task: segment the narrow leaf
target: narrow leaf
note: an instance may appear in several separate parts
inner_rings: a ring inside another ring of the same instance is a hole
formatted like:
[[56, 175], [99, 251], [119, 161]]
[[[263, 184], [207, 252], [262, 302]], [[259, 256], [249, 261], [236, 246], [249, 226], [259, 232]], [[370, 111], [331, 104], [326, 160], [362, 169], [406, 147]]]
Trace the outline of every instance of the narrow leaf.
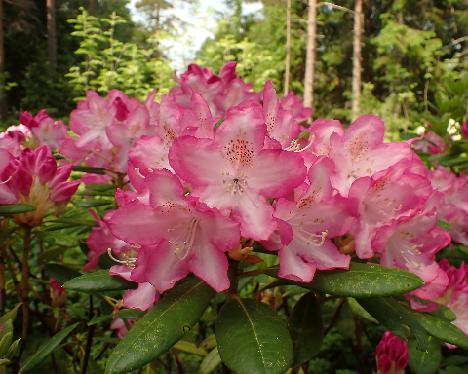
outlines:
[[88, 293], [108, 291], [124, 290], [137, 287], [134, 282], [129, 282], [119, 277], [110, 276], [107, 270], [98, 270], [90, 273], [86, 273], [78, 277], [65, 282], [62, 286], [69, 290], [73, 290]]
[[34, 206], [22, 204], [14, 204], [12, 205], [0, 205], [0, 215], [8, 215], [24, 213], [29, 212], [36, 210]]
[[144, 317], [139, 320], [115, 348], [108, 359], [106, 373], [126, 373], [141, 367], [167, 351], [197, 322], [209, 304], [215, 292], [203, 282], [195, 279], [190, 279], [177, 286], [166, 294]]
[[38, 350], [31, 356], [27, 359], [20, 371], [22, 373], [29, 371], [34, 368], [38, 365], [56, 349], [60, 344], [71, 332], [79, 323], [75, 323], [72, 325], [67, 327], [59, 332], [40, 346]]
[[293, 342], [294, 352], [294, 360], [293, 367], [296, 367], [314, 357], [320, 350], [323, 338], [323, 322], [322, 317], [321, 304], [317, 297], [312, 293], [308, 293], [299, 300], [294, 307], [289, 322], [290, 330]]
[[200, 374], [211, 374], [216, 368], [222, 362], [218, 352], [218, 348], [214, 348], [203, 360], [200, 365]]
[[249, 374], [253, 373], [272, 374], [276, 373], [283, 374], [291, 365], [293, 361], [293, 346], [291, 337], [287, 328], [286, 321], [278, 316], [267, 306], [255, 300], [234, 297], [223, 306], [215, 322], [215, 331], [219, 354], [223, 362], [232, 370], [239, 374]]

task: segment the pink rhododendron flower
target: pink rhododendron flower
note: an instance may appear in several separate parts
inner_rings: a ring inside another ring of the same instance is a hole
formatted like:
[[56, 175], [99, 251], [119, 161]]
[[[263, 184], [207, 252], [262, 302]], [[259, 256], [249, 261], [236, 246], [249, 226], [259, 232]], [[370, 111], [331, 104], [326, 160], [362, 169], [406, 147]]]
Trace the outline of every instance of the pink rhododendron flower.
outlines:
[[0, 204], [12, 204], [16, 203], [19, 199], [10, 183], [14, 172], [13, 170], [14, 166], [12, 166], [13, 158], [8, 151], [0, 148]]
[[141, 245], [136, 254], [136, 265], [131, 275], [131, 279], [141, 283], [150, 282], [160, 293], [174, 286], [175, 282], [183, 278], [191, 271], [219, 292], [229, 287], [229, 281], [227, 275], [228, 262], [224, 253], [237, 245], [240, 239], [238, 225], [215, 210], [184, 194], [184, 189], [176, 176], [169, 172], [150, 173], [139, 186], [141, 192], [146, 190], [150, 195], [139, 198], [132, 194], [124, 205], [117, 210], [108, 221], [113, 234], [126, 242]]
[[254, 102], [247, 102], [229, 110], [223, 123], [216, 131], [214, 139], [201, 139], [189, 136], [181, 137], [175, 141], [169, 156], [171, 165], [177, 174], [193, 187], [192, 194], [211, 207], [230, 212], [233, 217], [240, 222], [242, 235], [257, 240], [267, 240], [276, 227], [272, 214], [273, 209], [266, 199], [283, 197], [289, 194], [294, 188], [304, 181], [306, 172], [301, 155], [277, 149], [263, 149], [266, 130], [260, 105]]
[[[138, 283], [137, 289], [130, 289], [125, 292], [123, 296], [123, 306], [127, 308], [136, 309], [143, 311], [145, 311], [152, 307], [159, 299], [159, 294], [154, 286], [148, 282]], [[134, 263], [130, 263], [127, 265], [116, 265], [111, 267], [110, 271], [110, 275], [119, 276], [129, 281], [133, 281], [132, 272], [134, 268]], [[130, 252], [125, 252], [123, 257], [128, 256]], [[126, 262], [120, 260], [116, 260], [120, 262]], [[126, 259], [128, 262], [128, 257]]]
[[202, 68], [195, 64], [189, 65], [188, 70], [179, 77], [179, 86], [170, 91], [172, 95], [179, 95], [183, 94], [184, 86], [188, 86], [201, 95], [207, 102], [212, 113], [216, 119], [222, 118], [227, 109], [248, 100], [253, 100], [258, 101], [259, 95], [252, 91], [252, 85], [246, 83], [237, 76], [235, 70], [237, 62], [227, 62], [220, 70], [219, 76], [215, 74], [207, 68]]
[[350, 257], [339, 252], [336, 246], [330, 239], [344, 234], [348, 231], [353, 221], [348, 209], [348, 204], [346, 200], [334, 194], [330, 181], [330, 175], [333, 169], [333, 165], [329, 159], [321, 158], [309, 169], [309, 185], [301, 192], [296, 194], [295, 201], [291, 201], [283, 198], [277, 201], [274, 215], [279, 221], [278, 228], [280, 233], [281, 241], [279, 252], [280, 266], [279, 275], [284, 278], [308, 282], [312, 280], [316, 269], [323, 270], [340, 268], [345, 269], [349, 268]]
[[16, 126], [11, 126], [4, 131], [5, 132], [0, 132], [0, 150], [2, 149], [6, 150], [16, 157], [20, 155], [23, 148], [23, 144], [32, 136], [30, 130], [25, 126], [20, 124]]
[[430, 178], [433, 188], [440, 192], [440, 198], [436, 203], [437, 212], [440, 218], [450, 224], [449, 232], [453, 241], [466, 245], [468, 244], [468, 176], [462, 173], [459, 177], [448, 170], [440, 166], [430, 173]]
[[444, 230], [437, 226], [437, 218], [435, 214], [429, 215], [415, 214], [415, 215], [401, 217], [394, 222], [379, 229], [376, 234], [372, 243], [373, 246], [380, 255], [380, 264], [387, 267], [397, 267], [412, 272], [425, 282], [424, 286], [412, 291], [412, 294], [422, 299], [431, 300], [441, 295], [444, 291], [448, 284], [448, 279], [445, 273], [440, 267], [435, 260], [435, 254], [450, 243], [450, 235]]
[[401, 217], [423, 209], [426, 202], [432, 194], [433, 190], [429, 181], [426, 177], [415, 173], [410, 169], [410, 163], [405, 160], [372, 177], [362, 177], [353, 182], [349, 191], [349, 199], [355, 203], [359, 220], [353, 231], [355, 237], [356, 251], [359, 258], [369, 258], [374, 255], [371, 244], [377, 229]]
[[15, 215], [16, 221], [25, 225], [34, 226], [38, 225], [42, 222], [42, 218], [53, 209], [58, 211], [65, 206], [76, 191], [80, 182], [78, 181], [67, 181], [71, 171], [71, 165], [65, 165], [58, 167], [55, 159], [52, 155], [50, 149], [46, 146], [41, 146], [35, 150], [25, 149], [18, 159], [13, 159], [7, 168], [3, 170], [1, 178], [3, 182], [2, 190], [9, 188], [15, 195], [19, 203], [28, 204], [36, 207], [35, 211]]
[[96, 268], [98, 264], [99, 258], [102, 254], [107, 253], [110, 248], [119, 255], [122, 254], [131, 249], [131, 247], [125, 242], [115, 237], [111, 232], [108, 226], [107, 221], [111, 218], [115, 211], [113, 210], [107, 211], [103, 220], [99, 219], [96, 212], [92, 210], [89, 211], [99, 225], [94, 227], [86, 242], [89, 248], [89, 252], [87, 253], [88, 261], [84, 267], [84, 271], [90, 271]]
[[409, 360], [409, 352], [407, 344], [404, 340], [388, 331], [386, 331], [376, 348], [375, 354], [377, 366], [377, 374], [404, 374]]
[[409, 143], [399, 142], [384, 143], [384, 125], [381, 119], [377, 117], [369, 115], [358, 117], [345, 131], [341, 137], [337, 132], [332, 132], [330, 140], [330, 156], [336, 166], [335, 172], [332, 177], [332, 185], [339, 191], [342, 196], [346, 197], [350, 188], [352, 183], [358, 178], [366, 176], [371, 176], [392, 166], [404, 159], [411, 159], [413, 156]]
[[[295, 96], [292, 94], [285, 98], [278, 98], [275, 90], [271, 81], [268, 81], [265, 85], [262, 92], [263, 102], [263, 108], [264, 120], [266, 124], [269, 137], [279, 142], [282, 148], [286, 149], [292, 146], [295, 139], [304, 128], [298, 124], [304, 120], [304, 114], [306, 115], [311, 111], [303, 107], [302, 103], [290, 99]], [[287, 101], [288, 106], [285, 108], [285, 101]]]
[[68, 137], [61, 142], [60, 150], [68, 158], [76, 162], [83, 162], [89, 166], [105, 168], [115, 172], [125, 172], [127, 167], [128, 151], [135, 141], [143, 135], [150, 135], [154, 133], [154, 124], [151, 124], [150, 109], [153, 110], [149, 101], [143, 104], [136, 100], [129, 97], [117, 90], [113, 90], [104, 98], [100, 97], [96, 92], [89, 91], [85, 100], [79, 102], [76, 109], [70, 114], [70, 127], [78, 137]]
[[452, 310], [456, 317], [452, 323], [462, 330], [468, 335], [468, 264], [462, 263], [458, 268], [450, 266], [447, 260], [443, 259], [440, 263], [441, 268], [445, 271], [449, 279], [448, 287], [443, 295], [436, 300], [438, 303], [443, 304]]
[[31, 132], [34, 139], [34, 143], [38, 146], [45, 145], [54, 150], [59, 148], [60, 143], [67, 135], [65, 126], [62, 121], [56, 121], [48, 115], [46, 110], [43, 109], [37, 113], [36, 116], [32, 116], [29, 112], [22, 112], [20, 116], [20, 123], [28, 128]]

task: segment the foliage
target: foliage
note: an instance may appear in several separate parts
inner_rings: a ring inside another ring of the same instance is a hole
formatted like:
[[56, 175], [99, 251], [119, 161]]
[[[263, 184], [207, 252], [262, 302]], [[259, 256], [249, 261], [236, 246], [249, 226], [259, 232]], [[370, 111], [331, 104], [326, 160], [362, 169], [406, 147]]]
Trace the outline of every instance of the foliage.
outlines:
[[[167, 84], [171, 81], [172, 72], [168, 62], [162, 57], [158, 56], [157, 49], [152, 48], [140, 49], [137, 44], [118, 40], [115, 35], [117, 27], [126, 21], [114, 13], [108, 18], [99, 19], [91, 16], [83, 9], [81, 14], [74, 20], [69, 21], [74, 24], [75, 31], [71, 34], [80, 39], [80, 46], [74, 53], [82, 59], [79, 64], [71, 67], [67, 76], [78, 100], [87, 90], [94, 90], [101, 93], [105, 93], [113, 89], [121, 89], [133, 96], [144, 97], [153, 87], [159, 87], [160, 92], [166, 92], [168, 88]], [[155, 39], [148, 42], [155, 44]]]

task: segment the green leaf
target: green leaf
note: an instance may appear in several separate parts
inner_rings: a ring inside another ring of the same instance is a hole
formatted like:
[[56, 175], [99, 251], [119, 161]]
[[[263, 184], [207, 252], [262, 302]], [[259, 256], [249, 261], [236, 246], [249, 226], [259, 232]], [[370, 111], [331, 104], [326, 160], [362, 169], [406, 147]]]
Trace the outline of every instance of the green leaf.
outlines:
[[31, 356], [27, 359], [20, 371], [22, 373], [29, 371], [34, 368], [38, 365], [56, 349], [60, 344], [71, 332], [71, 331], [77, 327], [79, 323], [74, 323], [74, 324], [65, 328], [49, 339], [45, 343], [41, 345], [37, 351]]
[[208, 306], [214, 294], [213, 290], [203, 282], [196, 279], [190, 279], [177, 286], [166, 294], [144, 317], [137, 321], [133, 327], [115, 348], [108, 359], [106, 373], [126, 373], [141, 367], [167, 351], [197, 322]]
[[105, 170], [104, 168], [100, 168], [84, 166], [73, 166], [72, 170], [77, 171], [89, 173], [100, 174], [105, 174]]
[[64, 265], [56, 263], [47, 263], [44, 268], [47, 275], [51, 278], [55, 278], [58, 282], [63, 283], [72, 279], [80, 276], [81, 273]]
[[125, 290], [128, 289], [136, 288], [136, 283], [127, 281], [119, 277], [111, 276], [107, 270], [98, 270], [90, 273], [86, 273], [76, 278], [71, 279], [63, 284], [63, 287], [69, 290], [73, 290], [88, 293], [107, 291]]
[[91, 319], [88, 323], [88, 326], [90, 326], [98, 324], [101, 322], [110, 320], [113, 318], [112, 315], [105, 315], [103, 316], [96, 316]]
[[8, 351], [12, 342], [13, 333], [11, 332], [7, 332], [0, 340], [0, 357], [4, 357]]
[[217, 348], [212, 349], [208, 354], [203, 360], [200, 365], [200, 374], [209, 374], [213, 372], [216, 368], [222, 362], [218, 352]]
[[19, 308], [21, 305], [21, 303], [18, 303], [14, 308], [6, 313], [2, 316], [0, 318], [0, 325], [4, 323], [9, 320], [13, 320], [16, 318], [17, 312]]
[[112, 201], [94, 200], [89, 200], [87, 201], [80, 201], [75, 204], [76, 206], [83, 207], [89, 207], [108, 206], [113, 204], [113, 202]]
[[249, 374], [253, 373], [272, 374], [276, 373], [283, 374], [291, 365], [293, 361], [293, 343], [287, 327], [286, 321], [278, 316], [267, 306], [255, 300], [232, 297], [222, 308], [215, 322], [215, 331], [219, 354], [223, 362], [232, 370], [239, 374]]
[[418, 349], [417, 344], [414, 340], [409, 340], [409, 365], [413, 373], [418, 374], [433, 374], [437, 372], [439, 368], [441, 361], [442, 357], [441, 352], [440, 341], [430, 336], [428, 340], [429, 341], [428, 348], [424, 351]]
[[323, 324], [320, 300], [312, 293], [308, 293], [301, 297], [294, 307], [289, 322], [289, 326], [293, 342], [294, 352], [294, 360], [293, 367], [296, 367], [314, 357], [320, 350], [323, 338]]
[[444, 342], [453, 344], [464, 349], [468, 349], [468, 336], [461, 330], [453, 324], [447, 321], [433, 316], [428, 314], [422, 313], [413, 313], [422, 327], [431, 335], [439, 339]]
[[127, 319], [131, 318], [132, 319], [136, 319], [141, 317], [146, 313], [135, 309], [123, 309], [118, 312], [118, 317]]
[[30, 205], [20, 204], [15, 204], [11, 205], [0, 205], [0, 215], [8, 215], [24, 213], [29, 212], [36, 210], [36, 207]]
[[428, 341], [429, 337], [426, 331], [419, 323], [415, 316], [417, 314], [410, 311], [407, 307], [390, 297], [385, 298], [381, 297], [376, 298], [364, 298], [358, 300], [359, 304], [376, 319], [384, 325], [388, 329], [407, 340], [412, 337], [416, 339], [419, 350], [426, 350], [428, 346]]
[[[399, 269], [388, 268], [375, 264], [368, 264], [352, 262], [349, 270], [343, 270], [321, 271], [317, 272], [313, 281], [309, 283], [291, 282], [289, 284], [295, 284], [308, 289], [337, 296], [348, 296], [357, 298], [381, 296], [388, 296], [404, 294], [423, 285], [423, 281], [413, 274]], [[266, 273], [277, 278], [276, 272], [269, 270]]]
[[195, 344], [191, 342], [180, 340], [173, 347], [173, 348], [182, 352], [201, 356], [205, 356], [208, 354], [207, 353], [204, 349], [199, 347]]
[[348, 297], [347, 302], [353, 314], [359, 317], [374, 323], [378, 323], [378, 321], [369, 314], [356, 300], [356, 299]]

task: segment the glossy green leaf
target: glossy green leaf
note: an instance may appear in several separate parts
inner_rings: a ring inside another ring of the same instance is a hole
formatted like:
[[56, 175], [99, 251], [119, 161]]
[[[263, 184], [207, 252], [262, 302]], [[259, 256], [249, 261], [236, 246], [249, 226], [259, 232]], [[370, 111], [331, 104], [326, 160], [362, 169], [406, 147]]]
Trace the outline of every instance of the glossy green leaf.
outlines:
[[153, 309], [146, 313], [144, 317], [137, 321], [133, 327], [112, 352], [107, 363], [106, 373], [125, 373], [140, 368], [168, 350], [198, 321], [208, 306], [214, 294], [213, 290], [203, 282], [196, 279], [190, 279], [177, 286], [166, 294], [156, 305]]
[[[343, 270], [321, 271], [317, 272], [313, 281], [309, 283], [289, 282], [291, 284], [296, 284], [305, 288], [323, 293], [339, 296], [361, 298], [365, 297], [386, 296], [398, 295], [403, 294], [420, 287], [423, 283], [416, 275], [399, 269], [388, 268], [375, 264], [351, 263], [349, 270]], [[276, 277], [276, 271], [271, 270], [266, 273]]]
[[358, 301], [361, 306], [388, 329], [393, 331], [394, 333], [403, 337], [407, 340], [411, 338], [415, 339], [420, 350], [426, 350], [428, 347], [428, 342], [429, 336], [424, 328], [420, 324], [415, 316], [417, 314], [410, 311], [407, 306], [389, 297], [388, 298], [380, 297], [376, 298], [367, 298], [359, 299]]
[[60, 344], [71, 332], [80, 323], [75, 323], [69, 326], [62, 330], [42, 344], [36, 352], [28, 358], [22, 367], [20, 373], [28, 372], [34, 368], [38, 365], [54, 351]]
[[81, 273], [64, 265], [56, 263], [47, 263], [45, 266], [45, 273], [51, 278], [55, 278], [58, 282], [63, 283], [70, 280], [80, 276]]
[[118, 312], [118, 317], [127, 319], [129, 318], [136, 319], [141, 317], [146, 313], [135, 309], [123, 309]]
[[36, 208], [34, 206], [22, 204], [13, 204], [11, 205], [0, 205], [0, 215], [8, 215], [24, 213], [34, 211]]
[[307, 293], [296, 303], [292, 311], [289, 322], [289, 328], [293, 342], [294, 354], [294, 360], [293, 367], [296, 367], [314, 357], [320, 350], [323, 338], [323, 325], [321, 305], [320, 300], [312, 293]]
[[232, 297], [222, 308], [215, 322], [215, 331], [219, 354], [224, 364], [234, 371], [239, 374], [250, 374], [254, 373], [269, 374], [283, 374], [293, 363], [293, 343], [287, 327], [286, 321], [267, 306], [255, 300]]
[[422, 313], [413, 313], [420, 324], [429, 334], [441, 340], [441, 341], [455, 345], [468, 350], [468, 336], [461, 330], [453, 324], [447, 321], [433, 316], [428, 314]]
[[63, 287], [67, 289], [89, 293], [107, 291], [125, 290], [136, 287], [136, 283], [127, 281], [119, 277], [109, 275], [108, 270], [98, 270], [90, 273], [86, 273], [76, 278], [71, 279], [63, 284]]
[[409, 340], [409, 366], [412, 373], [417, 374], [432, 374], [437, 373], [440, 366], [441, 361], [442, 357], [441, 352], [440, 341], [430, 336], [428, 340], [429, 342], [427, 350], [418, 350], [417, 343], [413, 340]]

